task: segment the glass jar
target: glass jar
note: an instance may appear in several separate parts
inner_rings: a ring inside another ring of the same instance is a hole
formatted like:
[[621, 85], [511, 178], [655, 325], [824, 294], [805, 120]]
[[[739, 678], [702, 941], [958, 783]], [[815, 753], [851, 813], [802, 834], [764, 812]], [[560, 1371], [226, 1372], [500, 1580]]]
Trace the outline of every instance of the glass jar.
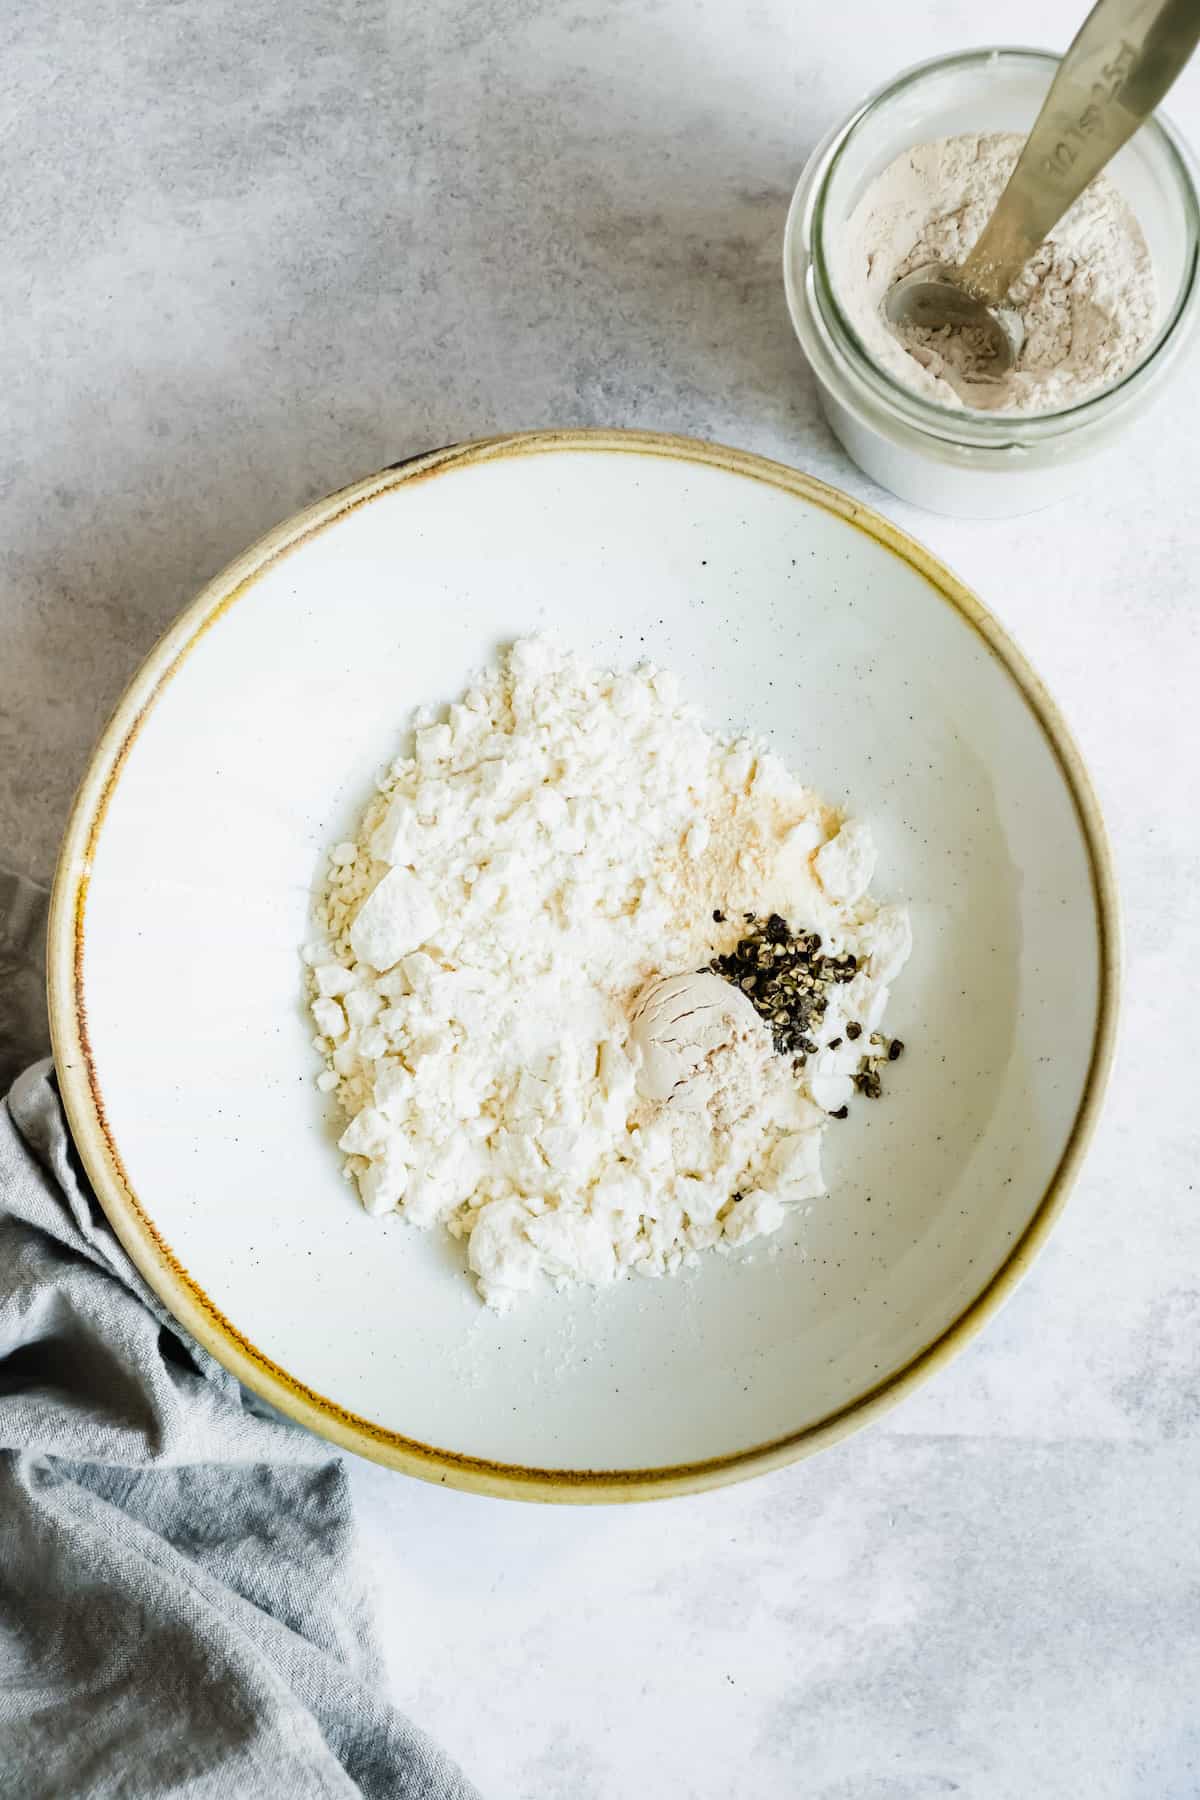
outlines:
[[812, 152], [795, 192], [785, 230], [784, 275], [793, 325], [815, 373], [824, 414], [846, 450], [868, 475], [900, 497], [931, 510], [967, 517], [1004, 517], [1037, 510], [1081, 483], [1092, 459], [1111, 449], [1162, 389], [1165, 374], [1190, 339], [1200, 305], [1200, 209], [1195, 162], [1176, 132], [1158, 116], [1147, 122], [1106, 168], [1139, 221], [1153, 260], [1159, 293], [1159, 330], [1139, 362], [1111, 386], [1065, 410], [1029, 416], [1004, 416], [940, 405], [908, 390], [877, 365], [852, 327], [836, 288], [831, 250], [868, 184], [896, 157], [915, 144], [967, 132], [1029, 132], [1060, 60], [1048, 52], [998, 48], [956, 54], [917, 65], [874, 94]]

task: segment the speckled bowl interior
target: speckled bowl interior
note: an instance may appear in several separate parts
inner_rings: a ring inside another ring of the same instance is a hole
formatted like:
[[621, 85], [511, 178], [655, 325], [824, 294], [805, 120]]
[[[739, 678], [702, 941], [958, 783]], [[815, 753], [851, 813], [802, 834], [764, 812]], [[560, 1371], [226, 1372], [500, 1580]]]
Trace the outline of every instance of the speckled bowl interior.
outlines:
[[[677, 440], [615, 434], [545, 434], [437, 454], [339, 494], [273, 534], [204, 592], [144, 665], [95, 755], [63, 848], [51, 934], [51, 1008], [63, 1090], [84, 1159], [120, 1235], [167, 1304], [229, 1367], [295, 1417], [343, 1444], [432, 1479], [537, 1498], [624, 1498], [712, 1484], [788, 1459], [867, 1419], [963, 1341], [1013, 1282], [1060, 1207], [1098, 1104], [1109, 1055], [1116, 977], [1111, 879], [1093, 803], [1070, 741], [1035, 678], [984, 611], [920, 548], [850, 500], [774, 464]], [[482, 1310], [450, 1240], [366, 1217], [340, 1175], [335, 1110], [318, 1092], [298, 955], [324, 850], [350, 829], [416, 703], [454, 698], [470, 672], [516, 633], [551, 628], [591, 658], [620, 665], [647, 656], [674, 669], [713, 725], [765, 731], [798, 773], [872, 823], [881, 851], [875, 891], [911, 903], [916, 947], [888, 1020], [909, 1046], [880, 1103], [860, 1106], [828, 1139], [829, 1196], [796, 1215], [775, 1243], [656, 1282], [557, 1296], [500, 1318]]]

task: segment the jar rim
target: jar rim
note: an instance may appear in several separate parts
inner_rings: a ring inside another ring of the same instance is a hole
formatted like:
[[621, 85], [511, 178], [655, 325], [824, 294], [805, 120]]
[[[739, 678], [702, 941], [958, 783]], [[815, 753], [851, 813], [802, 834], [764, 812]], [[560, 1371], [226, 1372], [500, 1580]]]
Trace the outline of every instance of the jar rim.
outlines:
[[816, 282], [816, 296], [843, 355], [876, 395], [917, 427], [936, 436], [988, 446], [1030, 445], [1082, 426], [1107, 412], [1115, 399], [1133, 385], [1140, 387], [1160, 362], [1162, 352], [1175, 342], [1179, 326], [1200, 302], [1200, 197], [1196, 165], [1183, 137], [1158, 111], [1138, 129], [1153, 134], [1173, 169], [1184, 212], [1187, 234], [1184, 270], [1173, 301], [1156, 334], [1140, 358], [1111, 384], [1064, 408], [1034, 414], [988, 413], [977, 409], [944, 405], [913, 391], [880, 366], [862, 340], [841, 303], [825, 249], [826, 208], [829, 185], [859, 127], [883, 106], [930, 75], [956, 69], [969, 69], [1000, 60], [1056, 67], [1061, 60], [1059, 53], [1028, 46], [994, 46], [950, 53], [914, 64], [875, 90], [827, 140], [812, 205], [809, 250]]

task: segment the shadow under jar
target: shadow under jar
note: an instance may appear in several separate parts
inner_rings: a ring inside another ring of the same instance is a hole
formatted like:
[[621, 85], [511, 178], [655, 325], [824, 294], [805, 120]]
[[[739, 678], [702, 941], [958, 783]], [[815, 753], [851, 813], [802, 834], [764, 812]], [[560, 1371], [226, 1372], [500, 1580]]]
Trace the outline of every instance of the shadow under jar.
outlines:
[[1200, 204], [1196, 164], [1180, 137], [1160, 115], [1149, 120], [1105, 170], [1139, 220], [1153, 263], [1158, 293], [1158, 329], [1138, 361], [1113, 384], [1063, 410], [1033, 415], [1004, 415], [944, 406], [911, 391], [879, 366], [853, 328], [838, 284], [836, 246], [866, 188], [895, 158], [914, 145], [964, 133], [1030, 131], [1060, 60], [1049, 52], [994, 48], [938, 58], [908, 70], [876, 93], [822, 141], [810, 157], [793, 196], [784, 239], [784, 281], [793, 325], [816, 376], [822, 408], [832, 429], [855, 462], [878, 483], [916, 506], [961, 517], [1007, 517], [1046, 507], [1081, 484], [1093, 459], [1112, 449], [1161, 391], [1166, 373], [1192, 337], [1200, 302]]

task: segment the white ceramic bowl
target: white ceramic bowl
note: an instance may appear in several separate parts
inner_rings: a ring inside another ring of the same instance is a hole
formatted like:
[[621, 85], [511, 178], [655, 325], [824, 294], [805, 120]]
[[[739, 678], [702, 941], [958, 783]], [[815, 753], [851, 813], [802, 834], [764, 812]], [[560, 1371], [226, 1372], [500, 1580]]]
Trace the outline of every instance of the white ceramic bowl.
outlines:
[[[638, 434], [536, 434], [439, 452], [360, 483], [282, 526], [207, 588], [144, 663], [101, 742], [76, 804], [58, 870], [51, 930], [51, 1007], [61, 1087], [83, 1159], [121, 1240], [176, 1316], [250, 1387], [333, 1441], [415, 1474], [488, 1492], [546, 1499], [622, 1499], [709, 1486], [790, 1460], [864, 1422], [964, 1342], [1009, 1289], [1055, 1219], [1095, 1117], [1111, 1052], [1117, 959], [1113, 882], [1095, 805], [1076, 751], [1034, 674], [980, 604], [911, 539], [845, 496], [781, 466], [711, 446]], [[832, 1193], [782, 1234], [782, 1253], [711, 1259], [674, 1280], [552, 1298], [498, 1319], [480, 1307], [450, 1240], [363, 1215], [339, 1173], [334, 1110], [318, 1093], [298, 956], [324, 851], [351, 828], [414, 703], [454, 698], [468, 673], [507, 638], [548, 626], [595, 660], [626, 664], [646, 655], [676, 670], [713, 725], [763, 730], [821, 792], [871, 819], [881, 847], [877, 891], [911, 901], [917, 945], [889, 1018], [909, 1046], [878, 1106], [860, 1106], [828, 1142]]]

